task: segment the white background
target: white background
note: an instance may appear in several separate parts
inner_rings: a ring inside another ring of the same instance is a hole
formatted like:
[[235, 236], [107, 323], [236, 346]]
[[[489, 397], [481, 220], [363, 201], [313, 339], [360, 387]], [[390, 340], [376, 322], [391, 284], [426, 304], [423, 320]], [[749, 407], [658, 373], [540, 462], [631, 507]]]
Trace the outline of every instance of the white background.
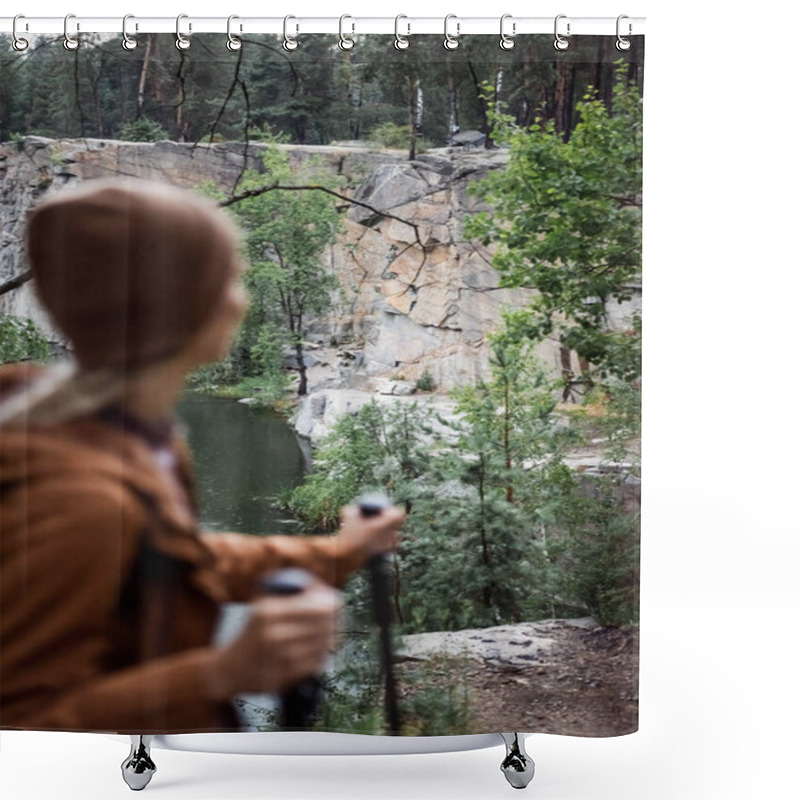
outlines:
[[[793, 52], [798, 13], [784, 4], [737, 4], [608, 0], [558, 4], [512, 2], [497, 8], [471, 0], [417, 0], [390, 5], [348, 0], [346, 6], [302, 0], [279, 6], [241, 0], [235, 6], [200, 0], [182, 3], [137, 0], [126, 7], [106, 0], [22, 0], [3, 13], [169, 16], [184, 12], [207, 16], [270, 15], [496, 15], [646, 16], [645, 141], [645, 390], [641, 730], [633, 736], [604, 740], [534, 735], [527, 743], [537, 763], [537, 776], [527, 792], [540, 800], [739, 800], [756, 796], [773, 800], [798, 797], [796, 715], [800, 712], [795, 646], [800, 608], [797, 585], [798, 413], [796, 406], [797, 340], [791, 322], [798, 298], [796, 131], [793, 126], [797, 73]], [[154, 751], [159, 771], [146, 792], [154, 798], [349, 798], [481, 798], [508, 797], [512, 791], [498, 770], [502, 748], [466, 753], [417, 756], [312, 758], [207, 755]], [[4, 798], [109, 798], [129, 796], [118, 769], [128, 747], [99, 735], [0, 732], [0, 791]]]

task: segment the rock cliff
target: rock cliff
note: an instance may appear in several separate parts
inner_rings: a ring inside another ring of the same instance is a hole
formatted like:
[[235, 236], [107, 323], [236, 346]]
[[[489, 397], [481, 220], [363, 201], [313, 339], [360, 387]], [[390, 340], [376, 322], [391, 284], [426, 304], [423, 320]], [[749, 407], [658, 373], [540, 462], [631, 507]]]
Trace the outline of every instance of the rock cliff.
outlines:
[[[499, 326], [502, 309], [524, 306], [530, 299], [529, 291], [501, 289], [488, 251], [479, 244], [463, 240], [463, 220], [477, 205], [467, 190], [472, 181], [504, 165], [507, 156], [501, 151], [432, 150], [409, 162], [403, 152], [374, 150], [357, 145], [323, 147], [283, 145], [294, 168], [311, 159], [347, 181], [346, 194], [364, 205], [351, 205], [344, 218], [344, 232], [324, 256], [324, 266], [338, 276], [341, 286], [331, 314], [311, 322], [308, 346], [315, 348], [309, 391], [332, 390], [384, 391], [388, 378], [412, 383], [427, 370], [440, 390], [473, 381], [487, 374], [486, 335]], [[43, 196], [79, 181], [116, 175], [164, 180], [183, 187], [196, 187], [210, 181], [225, 193], [231, 191], [244, 167], [260, 169], [263, 145], [235, 143], [196, 145], [167, 142], [139, 143], [87, 139], [58, 141], [29, 136], [18, 145], [0, 145], [0, 212], [3, 222], [0, 243], [0, 283], [25, 270], [23, 234], [26, 211]], [[56, 340], [57, 335], [37, 304], [30, 284], [0, 297], [0, 311], [33, 318]], [[540, 354], [545, 364], [557, 372], [563, 367], [556, 343], [544, 343]]]

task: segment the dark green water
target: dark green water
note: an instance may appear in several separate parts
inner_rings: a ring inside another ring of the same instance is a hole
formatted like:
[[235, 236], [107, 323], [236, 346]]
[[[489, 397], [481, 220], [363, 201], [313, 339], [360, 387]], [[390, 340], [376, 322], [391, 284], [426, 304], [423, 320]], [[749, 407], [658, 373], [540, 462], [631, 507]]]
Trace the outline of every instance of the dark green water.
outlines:
[[297, 438], [292, 429], [278, 416], [261, 410], [254, 410], [238, 402], [186, 392], [178, 408], [178, 416], [188, 429], [188, 440], [193, 454], [200, 504], [202, 525], [207, 529], [237, 531], [257, 534], [294, 532], [297, 526], [282, 512], [273, 507], [273, 497], [299, 484], [305, 472], [305, 459]]

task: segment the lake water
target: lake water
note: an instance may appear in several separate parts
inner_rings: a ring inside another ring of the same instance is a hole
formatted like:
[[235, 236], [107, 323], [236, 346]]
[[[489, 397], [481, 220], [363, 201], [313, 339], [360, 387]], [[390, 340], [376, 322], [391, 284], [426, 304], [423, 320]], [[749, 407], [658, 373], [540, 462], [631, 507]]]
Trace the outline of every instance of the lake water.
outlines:
[[283, 419], [271, 412], [253, 409], [236, 401], [187, 392], [178, 407], [178, 416], [188, 429], [188, 441], [193, 454], [203, 528], [214, 530], [230, 530], [256, 534], [295, 532], [296, 524], [285, 513], [274, 508], [273, 502], [275, 497], [300, 483], [306, 470], [307, 458], [295, 433]]

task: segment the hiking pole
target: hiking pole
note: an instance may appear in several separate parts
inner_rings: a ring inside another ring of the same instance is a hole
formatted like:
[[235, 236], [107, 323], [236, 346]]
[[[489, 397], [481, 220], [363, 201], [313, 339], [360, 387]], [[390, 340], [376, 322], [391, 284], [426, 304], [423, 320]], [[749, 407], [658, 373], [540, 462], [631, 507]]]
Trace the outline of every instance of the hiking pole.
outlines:
[[[312, 678], [287, 688], [281, 695], [281, 727], [285, 729], [309, 729], [319, 700], [321, 691], [320, 680]], [[283, 596], [299, 594], [307, 589], [313, 581], [312, 575], [307, 570], [296, 568], [284, 568], [265, 574], [258, 583], [262, 593], [275, 596]]]
[[[390, 593], [386, 571], [387, 557], [384, 552], [371, 556], [367, 563], [367, 568], [370, 574], [374, 615], [380, 636], [380, 653], [385, 689], [385, 712], [389, 735], [396, 735], [400, 734], [400, 720], [396, 685], [393, 667], [390, 625], [391, 619]], [[363, 517], [374, 517], [393, 504], [387, 496], [380, 494], [361, 495], [355, 502]]]

